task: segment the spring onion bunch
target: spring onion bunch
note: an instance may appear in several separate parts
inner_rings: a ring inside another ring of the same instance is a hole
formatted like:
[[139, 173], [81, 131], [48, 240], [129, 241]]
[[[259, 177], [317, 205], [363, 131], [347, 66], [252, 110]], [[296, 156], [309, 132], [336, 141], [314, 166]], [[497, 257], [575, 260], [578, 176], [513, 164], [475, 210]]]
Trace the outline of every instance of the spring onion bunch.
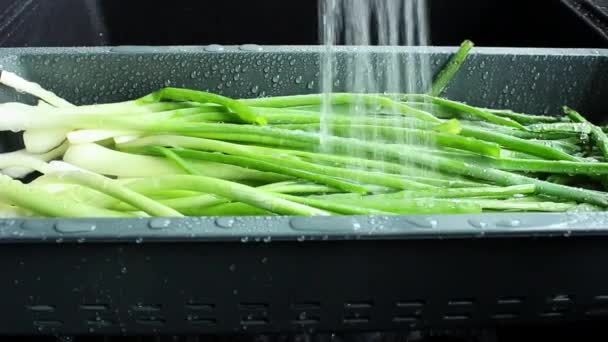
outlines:
[[[483, 108], [442, 97], [443, 91], [465, 60], [473, 44], [467, 40], [437, 76], [430, 91], [425, 94], [365, 94], [353, 93], [309, 94], [246, 99], [231, 98], [194, 89], [164, 88], [140, 98], [114, 103], [75, 105], [36, 84], [7, 71], [1, 73], [0, 84], [37, 97], [38, 104], [0, 103], [0, 131], [22, 132], [24, 148], [0, 154], [0, 216], [66, 217], [110, 217], [208, 215], [359, 215], [435, 213], [473, 213], [503, 211], [563, 212], [573, 210], [602, 210], [608, 206], [608, 139], [606, 133], [574, 109], [565, 106], [563, 115], [547, 116], [515, 112], [505, 108]], [[370, 115], [352, 115], [353, 106], [363, 107]], [[323, 100], [330, 101], [331, 116], [321, 112]], [[330, 125], [329, 135], [322, 125]]]

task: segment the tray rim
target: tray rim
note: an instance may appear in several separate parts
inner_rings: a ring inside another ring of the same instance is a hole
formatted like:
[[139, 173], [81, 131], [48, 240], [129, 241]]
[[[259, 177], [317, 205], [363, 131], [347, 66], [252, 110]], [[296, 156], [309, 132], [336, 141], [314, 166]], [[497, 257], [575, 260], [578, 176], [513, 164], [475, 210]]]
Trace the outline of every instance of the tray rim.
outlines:
[[379, 216], [340, 216], [318, 217], [290, 216], [223, 216], [168, 218], [20, 218], [0, 219], [0, 244], [13, 243], [113, 243], [214, 242], [267, 243], [282, 241], [301, 242], [348, 241], [419, 240], [521, 238], [565, 238], [590, 236], [599, 237], [608, 237], [608, 212], [579, 212], [575, 213], [495, 213], [473, 214], [403, 215]]
[[[172, 54], [195, 53], [209, 54], [213, 55], [231, 53], [255, 53], [259, 54], [270, 53], [322, 53], [326, 48], [322, 45], [260, 45], [254, 44], [232, 45], [222, 45], [213, 44], [209, 45], [161, 45], [157, 46], [147, 45], [84, 46], [64, 47], [0, 47], [0, 55], [32, 55], [83, 54], [94, 53], [127, 55], [138, 54]], [[608, 48], [551, 48], [529, 47], [495, 47], [475, 46], [470, 53], [484, 55], [531, 55], [554, 56], [585, 56], [608, 57]], [[391, 52], [400, 53], [410, 52], [435, 54], [440, 53], [452, 53], [459, 48], [455, 46], [333, 46], [333, 52], [340, 53], [366, 52], [379, 53], [387, 53]]]

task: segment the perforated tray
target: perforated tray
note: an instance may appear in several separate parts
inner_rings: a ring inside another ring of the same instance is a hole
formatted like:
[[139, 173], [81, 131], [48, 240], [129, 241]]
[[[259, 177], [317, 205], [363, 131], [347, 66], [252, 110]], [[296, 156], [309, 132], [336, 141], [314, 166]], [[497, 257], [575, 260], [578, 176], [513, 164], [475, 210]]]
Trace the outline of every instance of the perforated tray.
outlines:
[[[166, 334], [297, 331], [401, 330], [435, 328], [484, 327], [506, 324], [549, 323], [608, 318], [608, 214], [505, 214], [313, 218], [297, 217], [64, 220], [0, 220], [0, 314], [0, 334]], [[38, 82], [76, 103], [125, 100], [167, 85], [207, 89], [233, 96], [249, 97], [264, 94], [289, 94], [317, 92], [319, 47], [263, 47], [248, 45], [237, 47], [130, 47], [61, 49], [0, 49], [0, 66]], [[539, 113], [557, 113], [565, 103], [600, 121], [608, 111], [608, 51], [600, 50], [476, 49], [448, 90], [449, 97], [478, 105], [504, 107]], [[429, 51], [400, 49], [404, 59], [412, 57], [404, 52], [429, 53], [434, 68], [439, 69], [455, 49], [433, 48]], [[5, 134], [0, 137], [0, 150], [16, 149], [18, 138]], [[22, 95], [1, 89], [0, 100], [29, 100]], [[379, 63], [389, 50], [378, 48], [370, 50]], [[341, 60], [353, 55], [347, 48], [340, 55]]]

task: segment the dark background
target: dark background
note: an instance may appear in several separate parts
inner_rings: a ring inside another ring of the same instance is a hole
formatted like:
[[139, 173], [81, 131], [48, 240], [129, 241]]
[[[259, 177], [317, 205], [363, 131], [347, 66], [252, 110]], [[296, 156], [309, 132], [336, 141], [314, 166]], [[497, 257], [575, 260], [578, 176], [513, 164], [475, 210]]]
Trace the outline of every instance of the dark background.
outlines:
[[[278, 44], [302, 45], [318, 43], [317, 0], [95, 0], [0, 0], [0, 46], [80, 46], [103, 45], [191, 45], [252, 43], [273, 45]], [[548, 47], [608, 47], [607, 40], [559, 0], [428, 0], [430, 4], [432, 45], [458, 45], [463, 39], [471, 39], [479, 46]]]
[[[274, 45], [278, 44], [305, 45], [318, 43], [317, 0], [45, 0], [0, 0], [0, 46], [8, 47], [31, 46], [156, 45], [191, 45], [252, 43]], [[430, 0], [432, 45], [458, 45], [463, 39], [472, 39], [479, 46], [543, 47], [576, 47], [597, 48], [608, 47], [608, 42], [596, 31], [559, 0]], [[606, 330], [596, 325], [591, 327], [564, 326], [556, 328], [532, 327], [500, 330], [487, 336], [453, 336], [424, 340], [447, 341], [528, 341], [553, 340], [557, 337], [573, 340], [586, 337], [590, 332], [603, 333], [599, 340], [606, 340]], [[320, 339], [330, 341], [362, 341], [366, 340], [405, 341], [405, 336], [373, 335], [364, 336]], [[112, 341], [120, 339], [100, 338], [77, 338], [71, 341]], [[206, 337], [197, 340], [227, 341], [232, 340]], [[189, 339], [167, 339], [162, 341], [185, 341]], [[133, 340], [161, 341], [153, 338]], [[269, 340], [258, 337], [252, 340], [263, 341]], [[291, 338], [279, 339], [283, 341], [299, 340]], [[243, 341], [251, 339], [233, 339]], [[50, 341], [56, 338], [43, 339]]]

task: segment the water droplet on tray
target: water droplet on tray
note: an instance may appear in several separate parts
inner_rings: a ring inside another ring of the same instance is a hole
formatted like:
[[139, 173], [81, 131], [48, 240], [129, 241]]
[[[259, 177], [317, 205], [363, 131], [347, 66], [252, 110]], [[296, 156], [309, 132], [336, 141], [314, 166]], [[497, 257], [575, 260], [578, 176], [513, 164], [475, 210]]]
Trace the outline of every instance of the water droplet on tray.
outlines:
[[[46, 220], [36, 219], [32, 219], [30, 220], [25, 220], [21, 225], [22, 229], [29, 230], [43, 230], [43, 229], [51, 226], [53, 224]], [[6, 222], [2, 225], [7, 225]]]
[[164, 218], [154, 218], [149, 221], [148, 226], [149, 228], [154, 229], [163, 229], [168, 228], [171, 224], [171, 220]]
[[89, 222], [81, 222], [69, 220], [65, 220], [56, 222], [54, 227], [57, 232], [64, 233], [72, 234], [77, 233], [85, 233], [94, 231], [96, 229], [96, 225]]
[[502, 220], [497, 222], [496, 225], [496, 226], [508, 228], [513, 228], [518, 227], [521, 225], [521, 221], [517, 219], [511, 219], [509, 220]]
[[226, 228], [228, 229], [233, 227], [235, 223], [235, 219], [231, 217], [220, 217], [215, 220], [216, 225], [222, 228]]
[[469, 219], [468, 222], [470, 225], [476, 228], [482, 229], [487, 227], [488, 225], [488, 223], [477, 219]]
[[260, 46], [256, 44], [244, 44], [239, 47], [240, 50], [245, 51], [254, 52], [258, 52], [263, 51], [263, 48]]
[[436, 228], [439, 222], [435, 219], [430, 217], [425, 217], [423, 218], [415, 218], [407, 219], [407, 221], [417, 227], [422, 228]]
[[226, 49], [224, 47], [218, 44], [211, 44], [204, 48], [205, 51], [210, 52], [222, 52]]

